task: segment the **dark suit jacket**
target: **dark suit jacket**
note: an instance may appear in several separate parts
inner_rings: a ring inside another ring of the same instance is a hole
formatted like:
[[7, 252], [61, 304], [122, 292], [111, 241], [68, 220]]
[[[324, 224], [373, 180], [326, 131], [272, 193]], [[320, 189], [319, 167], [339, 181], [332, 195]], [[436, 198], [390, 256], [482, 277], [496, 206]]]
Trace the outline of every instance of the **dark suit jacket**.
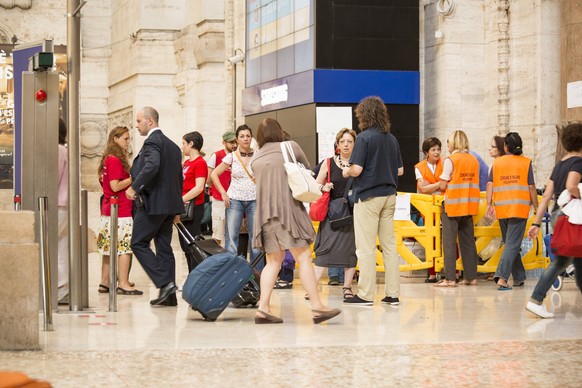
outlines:
[[132, 182], [132, 187], [144, 200], [147, 215], [173, 214], [181, 214], [184, 210], [182, 198], [182, 187], [183, 181], [181, 159], [182, 154], [180, 148], [160, 131], [156, 130], [146, 139], [140, 152], [134, 160], [131, 170]]

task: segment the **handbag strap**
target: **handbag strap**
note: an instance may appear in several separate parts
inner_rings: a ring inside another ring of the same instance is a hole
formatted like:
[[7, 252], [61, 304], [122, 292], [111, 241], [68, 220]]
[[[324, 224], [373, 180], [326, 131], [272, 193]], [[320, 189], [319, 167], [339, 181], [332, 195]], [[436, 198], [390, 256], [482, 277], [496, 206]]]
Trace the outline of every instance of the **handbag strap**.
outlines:
[[285, 141], [280, 143], [280, 145], [284, 159], [285, 163], [289, 163], [290, 161], [288, 156], [291, 156], [291, 162], [296, 164], [297, 162], [296, 158], [293, 151], [291, 144], [287, 141]]
[[[344, 190], [343, 197], [346, 200], [349, 194], [349, 191], [351, 188], [353, 181], [354, 177], [350, 177], [348, 180], [348, 181]], [[327, 161], [328, 172], [327, 173], [327, 182], [330, 182], [330, 177], [331, 159], [333, 158], [328, 158]]]
[[247, 175], [251, 181], [255, 184], [256, 184], [256, 180], [255, 177], [250, 174], [246, 166], [241, 157], [238, 148], [235, 152], [235, 154], [237, 157]]
[[353, 177], [350, 177], [347, 182], [346, 187], [344, 191], [343, 198], [346, 199], [347, 199], [349, 192], [350, 189], [352, 185], [353, 181]]

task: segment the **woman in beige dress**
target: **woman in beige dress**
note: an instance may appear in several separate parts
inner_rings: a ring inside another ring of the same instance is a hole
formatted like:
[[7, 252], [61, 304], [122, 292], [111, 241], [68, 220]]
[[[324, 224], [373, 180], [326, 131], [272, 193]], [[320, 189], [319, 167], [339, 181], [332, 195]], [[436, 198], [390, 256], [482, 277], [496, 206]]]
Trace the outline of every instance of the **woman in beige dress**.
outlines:
[[[261, 292], [258, 309], [255, 316], [255, 324], [282, 323], [282, 319], [271, 314], [270, 303], [271, 294], [283, 261], [285, 250], [289, 250], [299, 265], [300, 278], [310, 298], [314, 323], [321, 323], [341, 313], [340, 309], [331, 309], [322, 303], [317, 288], [317, 284], [311, 258], [310, 244], [315, 240], [315, 232], [305, 208], [302, 203], [294, 199], [289, 188], [280, 145], [284, 138], [283, 130], [276, 120], [267, 118], [260, 123], [257, 132], [257, 140], [260, 147], [250, 164], [256, 179], [256, 207], [254, 223], [255, 226], [253, 240], [254, 247], [266, 251], [266, 265], [262, 271], [260, 280]], [[308, 160], [298, 144], [291, 140], [292, 148], [298, 162], [308, 166]]]

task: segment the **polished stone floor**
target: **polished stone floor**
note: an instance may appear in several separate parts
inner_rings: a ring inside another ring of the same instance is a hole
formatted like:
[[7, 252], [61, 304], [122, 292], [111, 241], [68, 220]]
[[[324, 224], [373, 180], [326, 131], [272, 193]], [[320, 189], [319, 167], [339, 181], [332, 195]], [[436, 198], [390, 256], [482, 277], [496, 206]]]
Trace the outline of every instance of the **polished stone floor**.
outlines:
[[[560, 292], [552, 292], [546, 301], [549, 310], [555, 310], [556, 318], [551, 320], [538, 319], [523, 309], [536, 279], [527, 280], [525, 288], [498, 292], [492, 282], [480, 280], [478, 287], [463, 286], [450, 289], [438, 289], [416, 277], [402, 277], [401, 305], [397, 307], [381, 305], [382, 284], [373, 307], [342, 307], [340, 286], [329, 286], [323, 280], [320, 289], [324, 299], [330, 306], [343, 308], [338, 318], [317, 326], [312, 324], [309, 303], [303, 299], [304, 291], [297, 280], [294, 289], [274, 291], [272, 312], [283, 317], [285, 323], [280, 325], [254, 325], [254, 309], [228, 308], [216, 322], [205, 322], [179, 298], [179, 307], [150, 308], [148, 301], [158, 293], [137, 263], [130, 276], [145, 293], [141, 296], [118, 296], [118, 313], [108, 313], [108, 294], [97, 294], [100, 259], [96, 254], [90, 254], [90, 309], [82, 313], [70, 313], [63, 305], [54, 317], [54, 332], [40, 332], [41, 352], [0, 352], [0, 370], [19, 370], [35, 378], [48, 380], [56, 387], [180, 387], [190, 383], [197, 386], [286, 387], [360, 386], [365, 387], [414, 386], [558, 386], [579, 387], [582, 370], [582, 296], [572, 281], [566, 283]], [[183, 281], [186, 273], [183, 257], [179, 256], [178, 280]]]

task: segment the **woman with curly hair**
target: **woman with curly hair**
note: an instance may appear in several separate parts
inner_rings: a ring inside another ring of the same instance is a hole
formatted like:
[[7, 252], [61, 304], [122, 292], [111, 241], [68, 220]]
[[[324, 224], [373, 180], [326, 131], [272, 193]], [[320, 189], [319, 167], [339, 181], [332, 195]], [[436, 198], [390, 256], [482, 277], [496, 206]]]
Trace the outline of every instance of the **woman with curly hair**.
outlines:
[[110, 262], [109, 258], [110, 246], [110, 211], [111, 197], [118, 196], [118, 278], [117, 293], [125, 295], [143, 295], [142, 291], [135, 289], [128, 279], [131, 259], [131, 242], [133, 222], [132, 217], [132, 201], [126, 198], [125, 192], [132, 182], [129, 172], [130, 166], [127, 154], [130, 139], [129, 128], [118, 126], [110, 132], [107, 143], [98, 167], [98, 177], [103, 190], [103, 200], [101, 206], [101, 221], [98, 233], [97, 243], [99, 252], [102, 256], [102, 273], [98, 291], [103, 294], [109, 292], [109, 274]]

